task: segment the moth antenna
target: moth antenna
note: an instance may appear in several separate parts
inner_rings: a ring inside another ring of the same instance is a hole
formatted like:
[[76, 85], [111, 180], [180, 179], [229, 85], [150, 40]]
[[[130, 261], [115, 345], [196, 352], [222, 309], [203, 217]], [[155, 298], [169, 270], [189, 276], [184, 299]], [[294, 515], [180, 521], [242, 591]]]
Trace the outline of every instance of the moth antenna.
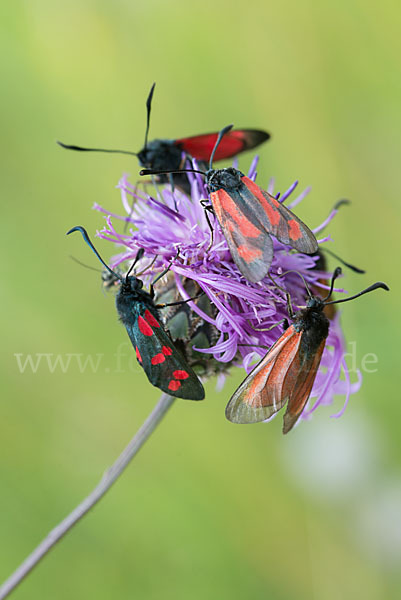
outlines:
[[68, 257], [81, 266], [82, 266], [90, 270], [101, 273], [101, 270], [93, 267], [82, 262], [73, 256], [71, 255]]
[[355, 272], [360, 274], [364, 274], [366, 271], [359, 268], [347, 262], [330, 250], [324, 247], [320, 247], [319, 250], [321, 250], [330, 255], [334, 258], [340, 262], [345, 266]]
[[328, 302], [325, 302], [325, 305], [328, 305], [338, 303], [346, 302], [352, 300], [361, 296], [365, 294], [380, 288], [386, 290], [386, 291], [390, 291], [390, 289], [385, 283], [381, 282], [377, 282], [355, 295], [344, 299], [341, 299]]
[[277, 288], [281, 290], [282, 292], [287, 293], [286, 290], [277, 283], [270, 273], [268, 273], [268, 276]]
[[157, 254], [153, 259], [150, 264], [145, 267], [141, 272], [135, 274], [137, 278], [144, 274], [147, 270], [151, 268], [155, 262], [157, 258]]
[[202, 171], [194, 169], [190, 169], [170, 170], [162, 170], [142, 169], [139, 173], [140, 176], [152, 175], [165, 174], [181, 173], [186, 172], [198, 173], [206, 177], [206, 173]]
[[91, 241], [87, 232], [85, 228], [81, 226], [76, 226], [68, 231], [66, 235], [68, 235], [75, 231], [79, 231], [81, 234], [84, 240], [92, 250], [103, 265], [109, 272], [122, 282], [123, 282], [123, 278], [115, 273], [105, 262], [100, 255], [96, 249]]
[[342, 271], [340, 267], [337, 267], [333, 273], [331, 280], [330, 288], [329, 292], [325, 298], [321, 300], [324, 302], [332, 295], [334, 287], [334, 283], [337, 278], [342, 274]]
[[145, 134], [144, 149], [145, 150], [146, 150], [148, 141], [148, 136], [150, 124], [151, 107], [153, 95], [156, 83], [153, 83], [152, 87], [151, 88], [146, 102], [147, 116], [147, 121]]
[[128, 282], [128, 278], [131, 272], [135, 266], [138, 261], [143, 257], [144, 253], [145, 252], [143, 248], [140, 248], [137, 253], [135, 258], [127, 273], [125, 277], [125, 281]]
[[166, 275], [171, 268], [173, 264], [174, 260], [178, 258], [180, 251], [181, 250], [177, 249], [177, 252], [174, 258], [172, 258], [168, 266], [160, 273], [157, 276], [152, 283], [152, 286], [163, 277]]
[[223, 137], [226, 133], [232, 129], [233, 125], [234, 124], [231, 124], [222, 129], [219, 134], [211, 154], [209, 162], [209, 169], [212, 169], [213, 161], [216, 151]]
[[93, 152], [110, 153], [114, 153], [138, 156], [138, 154], [134, 152], [122, 150], [112, 149], [89, 148], [73, 145], [69, 145], [65, 144], [60, 141], [56, 141], [58, 145], [65, 149], [83, 152]]
[[[289, 270], [284, 272], [279, 276], [283, 276], [290, 273], [294, 273], [298, 275], [302, 280], [305, 286], [305, 288], [309, 297], [312, 298], [313, 296], [310, 289], [308, 284], [302, 274], [295, 270]], [[287, 293], [284, 289], [279, 286], [278, 285], [273, 279], [269, 273], [269, 276], [278, 288]]]

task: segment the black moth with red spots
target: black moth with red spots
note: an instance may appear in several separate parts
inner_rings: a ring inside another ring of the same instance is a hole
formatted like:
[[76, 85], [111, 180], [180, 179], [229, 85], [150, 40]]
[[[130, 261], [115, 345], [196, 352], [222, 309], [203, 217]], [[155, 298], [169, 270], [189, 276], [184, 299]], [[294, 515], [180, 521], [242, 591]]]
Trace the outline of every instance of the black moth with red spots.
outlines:
[[161, 324], [159, 312], [150, 293], [142, 289], [143, 282], [134, 276], [128, 276], [122, 283], [116, 298], [116, 305], [119, 317], [125, 327], [135, 349], [138, 362], [143, 368], [151, 384], [172, 396], [194, 400], [202, 400], [204, 396], [203, 386], [187, 362], [174, 345], [171, 339]]
[[153, 299], [154, 294], [153, 285], [149, 286], [151, 294], [143, 289], [143, 282], [135, 276], [130, 276], [129, 273], [143, 254], [143, 250], [138, 252], [136, 259], [125, 277], [117, 271], [112, 271], [109, 266], [105, 263], [93, 245], [85, 229], [81, 226], [77, 226], [68, 231], [67, 235], [75, 231], [79, 231], [86, 242], [110, 274], [120, 281], [120, 287], [116, 297], [116, 306], [119, 317], [126, 329], [135, 350], [138, 362], [143, 368], [151, 384], [172, 396], [192, 400], [201, 400], [206, 396], [202, 384], [183, 356], [174, 345], [172, 340], [166, 330], [162, 326], [158, 308], [166, 305], [156, 305]]

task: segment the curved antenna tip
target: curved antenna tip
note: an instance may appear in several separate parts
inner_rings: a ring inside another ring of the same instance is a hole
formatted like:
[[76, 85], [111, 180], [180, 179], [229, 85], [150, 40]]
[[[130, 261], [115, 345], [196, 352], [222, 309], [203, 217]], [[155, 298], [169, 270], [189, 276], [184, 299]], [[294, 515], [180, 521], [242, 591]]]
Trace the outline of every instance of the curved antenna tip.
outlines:
[[85, 228], [81, 226], [75, 226], [68, 231], [66, 235], [68, 235], [76, 231], [80, 232], [84, 240], [87, 244], [92, 250], [104, 267], [118, 279], [123, 282], [123, 278], [116, 273], [107, 265], [98, 252], [91, 241], [87, 232]]
[[146, 101], [146, 105], [148, 112], [148, 116], [149, 116], [152, 100], [156, 83], [154, 82], [152, 86], [151, 87], [149, 94]]
[[72, 228], [65, 234], [68, 235], [75, 231], [79, 231], [85, 235], [87, 237], [89, 237], [87, 233], [87, 232], [84, 227], [80, 226], [76, 226]]
[[79, 147], [73, 145], [69, 145], [62, 142], [58, 140], [56, 140], [56, 143], [61, 147], [65, 149], [79, 149]]
[[234, 124], [229, 124], [231, 125], [228, 125], [221, 130], [221, 134], [223, 135], [227, 133], [229, 131], [234, 127]]
[[233, 124], [230, 124], [222, 129], [219, 133], [215, 144], [212, 150], [209, 160], [209, 169], [211, 170], [213, 167], [213, 162], [216, 151], [222, 139], [226, 133], [230, 131], [233, 127]]
[[368, 293], [373, 291], [377, 289], [383, 289], [390, 292], [390, 288], [383, 282], [376, 282], [367, 288], [356, 294], [350, 297], [329, 302], [325, 302], [326, 305], [330, 304], [334, 304], [346, 302], [357, 298]]

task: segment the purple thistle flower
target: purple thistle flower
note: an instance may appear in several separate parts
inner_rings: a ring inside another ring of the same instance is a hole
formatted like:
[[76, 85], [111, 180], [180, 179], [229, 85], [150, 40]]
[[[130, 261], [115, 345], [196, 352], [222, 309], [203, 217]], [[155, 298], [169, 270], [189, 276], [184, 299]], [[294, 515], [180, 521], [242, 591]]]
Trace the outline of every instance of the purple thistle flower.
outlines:
[[[187, 173], [192, 193], [188, 196], [176, 188], [173, 192], [170, 186], [158, 186], [155, 197], [140, 191], [124, 175], [118, 184], [126, 216], [115, 215], [95, 204], [94, 208], [107, 215], [105, 228], [97, 235], [120, 246], [123, 250], [111, 260], [112, 268], [134, 259], [139, 248], [144, 248], [145, 254], [137, 270], [150, 266], [143, 278], [146, 285], [170, 263], [169, 286], [173, 285], [177, 298], [187, 299], [193, 295], [188, 292], [188, 285], [182, 282], [193, 281], [205, 294], [213, 308], [205, 311], [200, 302], [189, 302], [187, 306], [193, 320], [209, 325], [208, 345], [201, 347], [194, 345], [195, 338], [191, 338], [193, 351], [212, 367], [205, 369], [204, 374], [220, 373], [219, 384], [226, 370], [233, 365], [242, 367], [248, 373], [280, 335], [279, 328], [264, 331], [288, 316], [285, 294], [268, 277], [257, 283], [252, 283], [244, 278], [233, 261], [224, 236], [216, 219], [212, 218], [213, 242], [205, 213], [200, 201], [209, 197], [202, 175], [196, 173]], [[307, 420], [318, 406], [331, 404], [335, 394], [345, 394], [346, 398], [344, 409], [334, 416], [340, 416], [344, 410], [350, 395], [360, 388], [361, 378], [358, 373], [358, 382], [351, 384], [344, 356], [345, 346], [337, 314], [330, 322], [330, 329], [320, 367], [308, 402], [301, 417]], [[297, 273], [301, 274], [315, 293], [329, 289], [323, 281], [331, 278], [331, 273], [317, 269], [318, 256], [300, 254], [273, 238], [274, 256], [270, 271], [276, 282], [290, 294], [294, 309], [305, 305], [305, 285]], [[114, 228], [112, 218], [135, 226], [124, 233]], [[313, 230], [315, 234], [323, 230], [338, 212], [334, 209], [324, 222]], [[293, 195], [298, 182], [296, 182], [278, 198], [282, 202]], [[291, 208], [296, 205], [309, 193], [307, 188], [287, 205]], [[252, 162], [248, 175], [252, 180], [256, 178], [257, 157]], [[328, 242], [331, 237], [323, 237], [318, 243]], [[273, 179], [269, 185], [269, 192], [273, 193]], [[215, 334], [212, 341], [210, 333], [213, 329]], [[345, 379], [339, 379], [343, 370]], [[193, 168], [198, 168], [194, 160]]]

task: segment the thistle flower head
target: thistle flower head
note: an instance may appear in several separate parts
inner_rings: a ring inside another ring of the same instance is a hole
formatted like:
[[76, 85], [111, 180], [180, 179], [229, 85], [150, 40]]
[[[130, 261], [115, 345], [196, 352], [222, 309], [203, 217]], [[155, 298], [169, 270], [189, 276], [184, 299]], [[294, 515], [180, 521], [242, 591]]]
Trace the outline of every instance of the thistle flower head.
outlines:
[[[255, 284], [245, 279], [233, 261], [226, 241], [214, 216], [208, 217], [200, 201], [210, 198], [202, 177], [199, 173], [187, 173], [191, 193], [187, 195], [178, 189], [172, 190], [170, 186], [159, 186], [154, 196], [132, 184], [125, 175], [118, 184], [126, 216], [118, 216], [97, 205], [93, 207], [106, 215], [106, 225], [97, 235], [116, 244], [122, 249], [111, 261], [112, 268], [134, 259], [139, 248], [146, 251], [138, 269], [150, 265], [143, 279], [146, 285], [169, 264], [171, 268], [166, 282], [158, 284], [158, 296], [188, 299], [199, 289], [205, 293], [204, 299], [188, 303], [185, 310], [176, 310], [165, 315], [172, 338], [185, 341], [187, 358], [202, 365], [201, 374], [227, 373], [230, 366], [240, 366], [248, 373], [256, 362], [278, 338], [282, 330], [278, 327], [269, 330], [271, 326], [288, 317], [286, 293], [290, 296], [294, 309], [305, 305], [306, 291], [302, 276], [314, 293], [323, 293], [332, 274], [321, 268], [321, 255], [310, 256], [297, 252], [273, 238], [274, 256], [270, 271], [273, 279], [268, 277]], [[358, 390], [361, 383], [351, 384], [344, 358], [344, 344], [338, 314], [331, 321], [330, 329], [318, 374], [308, 403], [301, 417], [306, 418], [319, 406], [332, 403], [335, 393], [345, 394], [347, 403], [350, 394]], [[308, 189], [294, 198], [297, 181], [279, 198], [282, 202], [290, 199], [289, 208], [296, 206], [309, 193]], [[327, 226], [336, 214], [335, 208], [324, 222], [313, 230], [316, 235]], [[256, 178], [257, 158], [252, 163], [248, 175], [252, 180]], [[185, 333], [170, 324], [172, 318], [186, 325]], [[128, 232], [114, 226], [117, 220], [129, 224]], [[325, 236], [318, 241], [323, 244], [331, 239]], [[268, 190], [273, 194], [273, 181]], [[193, 169], [198, 168], [194, 160]], [[344, 371], [344, 379], [339, 378]]]

